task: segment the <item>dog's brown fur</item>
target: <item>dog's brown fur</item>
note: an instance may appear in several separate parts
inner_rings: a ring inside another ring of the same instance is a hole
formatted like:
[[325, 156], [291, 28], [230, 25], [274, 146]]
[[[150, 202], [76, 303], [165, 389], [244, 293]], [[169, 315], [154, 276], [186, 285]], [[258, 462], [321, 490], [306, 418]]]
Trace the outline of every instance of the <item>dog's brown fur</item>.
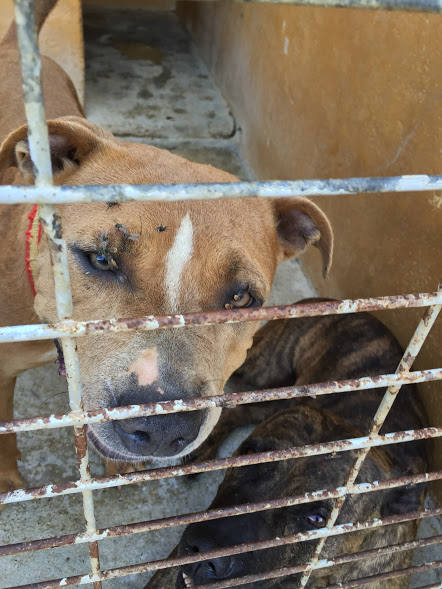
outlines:
[[[238, 290], [251, 292], [258, 305], [266, 302], [278, 262], [297, 255], [312, 243], [320, 248], [325, 270], [330, 266], [332, 253], [332, 231], [326, 218], [314, 204], [305, 199], [248, 199], [176, 202], [127, 203], [116, 206], [98, 204], [58, 206], [69, 251], [75, 319], [111, 318], [223, 308]], [[228, 377], [243, 362], [257, 325], [247, 323], [236, 326], [221, 326], [153, 333], [136, 332], [78, 339], [85, 409], [220, 393]], [[55, 184], [125, 184], [237, 181], [234, 176], [206, 165], [197, 164], [151, 146], [120, 141], [101, 128], [86, 120], [69, 78], [51, 59], [43, 58], [43, 86]], [[30, 206], [0, 206], [3, 239], [0, 324], [9, 325], [55, 320], [54, 292], [47, 240], [41, 242], [36, 263], [35, 284], [38, 296], [33, 300], [24, 265], [25, 234]], [[202, 442], [218, 419], [218, 410], [137, 420], [116, 425], [109, 423], [90, 427], [88, 432], [96, 448], [107, 458], [135, 462], [149, 458], [175, 458], [185, 454]], [[34, 180], [27, 140], [16, 39], [13, 27], [0, 44], [0, 68], [2, 72], [0, 127], [0, 184], [32, 184]], [[0, 373], [0, 421], [12, 418], [12, 397], [16, 375], [23, 370], [55, 359], [55, 351], [51, 342], [3, 344]], [[17, 452], [14, 436], [2, 436], [0, 492], [21, 484], [16, 465]], [[114, 270], [105, 272], [91, 267], [90, 252], [105, 256]], [[177, 258], [182, 254], [181, 244], [187, 239], [188, 256], [173, 276], [175, 258], [167, 257], [177, 243]], [[37, 22], [40, 27], [54, 0], [37, 0]]]
[[[402, 352], [398, 343], [389, 331], [370, 314], [362, 314], [286, 320], [270, 322], [257, 333], [245, 363], [231, 381], [231, 389], [263, 388], [294, 384], [303, 384], [391, 372], [395, 370]], [[365, 435], [384, 390], [376, 389], [321, 397], [314, 400], [256, 404], [226, 411], [210, 437], [203, 446], [199, 458], [214, 456], [213, 445], [219, 442], [234, 425], [249, 423], [265, 418], [238, 450], [236, 454], [246, 454]], [[211, 508], [216, 508], [291, 496], [344, 484], [346, 475], [355, 457], [354, 453], [345, 452], [330, 456], [322, 456], [228, 470]], [[204, 551], [224, 546], [292, 534], [314, 528], [308, 517], [319, 514], [325, 518], [332, 505], [332, 501], [321, 501], [300, 506], [193, 525], [188, 528], [173, 555], [182, 555], [194, 550]], [[185, 571], [197, 584], [306, 563], [313, 552], [315, 541], [184, 567]], [[371, 449], [357, 482], [386, 479], [424, 472], [427, 465], [424, 441]], [[357, 496], [347, 499], [338, 523], [362, 521], [418, 509], [422, 498], [422, 486]], [[322, 556], [326, 558], [406, 541], [415, 537], [416, 526], [413, 522], [368, 532], [338, 536], [327, 541]], [[335, 569], [326, 569], [313, 574], [310, 587], [320, 587], [407, 566], [411, 555], [403, 553], [399, 555], [361, 561]], [[402, 389], [382, 430], [392, 431], [421, 427], [425, 419], [414, 385]], [[148, 585], [149, 589], [172, 587], [184, 587], [181, 575], [175, 571], [159, 572]], [[284, 579], [253, 583], [255, 589], [292, 588], [299, 577], [292, 576]], [[406, 578], [388, 580], [388, 586], [397, 589], [409, 586]], [[366, 587], [381, 589], [382, 583], [373, 582]], [[204, 449], [211, 443], [210, 453]], [[285, 410], [274, 413], [285, 406]]]

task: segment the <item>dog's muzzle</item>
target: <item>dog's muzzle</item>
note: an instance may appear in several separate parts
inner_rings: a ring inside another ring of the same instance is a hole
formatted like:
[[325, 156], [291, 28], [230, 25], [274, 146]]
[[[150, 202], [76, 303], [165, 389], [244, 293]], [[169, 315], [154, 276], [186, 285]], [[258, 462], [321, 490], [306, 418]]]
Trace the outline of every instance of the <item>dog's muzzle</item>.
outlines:
[[136, 418], [113, 422], [114, 428], [123, 445], [130, 453], [140, 455], [140, 459], [144, 456], [164, 457], [178, 455], [198, 437], [204, 416], [202, 410], [197, 412], [162, 415]]

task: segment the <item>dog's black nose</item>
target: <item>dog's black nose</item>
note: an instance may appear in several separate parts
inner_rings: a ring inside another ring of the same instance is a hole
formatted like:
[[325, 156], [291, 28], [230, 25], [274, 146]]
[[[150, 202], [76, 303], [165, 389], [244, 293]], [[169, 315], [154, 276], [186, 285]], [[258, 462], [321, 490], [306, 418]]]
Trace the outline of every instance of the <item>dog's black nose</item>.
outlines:
[[[215, 558], [188, 565], [179, 570], [176, 585], [177, 588], [185, 587], [184, 580], [186, 576], [191, 579], [193, 583], [208, 583], [211, 581], [225, 579], [231, 577], [234, 566], [234, 557], [223, 557], [221, 558]], [[185, 554], [194, 554], [211, 551], [221, 547], [209, 537], [199, 537], [187, 538], [187, 542], [185, 548]]]
[[114, 422], [114, 427], [124, 445], [131, 453], [139, 454], [141, 459], [144, 456], [173, 456], [179, 454], [198, 437], [203, 417], [201, 410], [196, 412], [172, 414], [137, 418]]

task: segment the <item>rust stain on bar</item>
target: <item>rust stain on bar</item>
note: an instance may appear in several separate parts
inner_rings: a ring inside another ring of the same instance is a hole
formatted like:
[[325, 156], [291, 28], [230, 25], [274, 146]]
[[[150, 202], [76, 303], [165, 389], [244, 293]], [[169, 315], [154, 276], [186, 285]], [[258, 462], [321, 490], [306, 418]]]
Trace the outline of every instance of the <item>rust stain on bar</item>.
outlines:
[[[442, 305], [438, 304], [427, 308], [407, 346], [402, 358], [396, 370], [396, 373], [408, 374], [414, 361], [440, 312]], [[369, 432], [369, 436], [378, 434], [401, 388], [401, 385], [388, 387], [382, 399], [372, 420]], [[353, 485], [369, 451], [369, 448], [360, 448], [346, 477], [345, 486], [349, 486]], [[306, 586], [315, 563], [317, 563], [325, 543], [325, 537], [317, 543], [309, 566], [302, 575], [299, 584], [301, 589]], [[338, 518], [345, 501], [345, 497], [340, 497], [335, 500], [330, 514], [327, 519], [326, 526], [328, 528], [332, 527], [336, 522]], [[442, 283], [438, 287], [438, 292], [442, 294]]]
[[[254, 543], [246, 543], [182, 557], [171, 559], [165, 559], [121, 567], [103, 571], [96, 575], [80, 575], [53, 580], [35, 584], [18, 586], [10, 589], [50, 589], [64, 586], [86, 584], [98, 580], [102, 581], [145, 572], [174, 567], [216, 558], [257, 550], [261, 550], [315, 539], [325, 536], [348, 534], [357, 531], [371, 529], [439, 515], [442, 513], [442, 508], [418, 511], [361, 522], [341, 524], [329, 529], [325, 528], [283, 537], [278, 537]], [[309, 565], [300, 565], [302, 571]], [[321, 568], [322, 564], [316, 563], [316, 568]]]
[[397, 295], [351, 300], [351, 299], [310, 303], [301, 303], [268, 307], [227, 310], [218, 310], [174, 315], [82, 321], [66, 320], [51, 324], [43, 324], [0, 327], [0, 342], [21, 341], [28, 341], [69, 337], [79, 337], [87, 335], [114, 332], [123, 332], [134, 329], [147, 330], [153, 330], [169, 328], [181, 328], [187, 326], [212, 325], [250, 321], [273, 320], [277, 319], [352, 313], [357, 312], [405, 308], [413, 308], [433, 305], [442, 303], [442, 292]]
[[[91, 568], [93, 572], [100, 572], [99, 552], [98, 545], [98, 541], [93, 542], [89, 543], [89, 552], [91, 564]], [[100, 580], [94, 581], [93, 585], [93, 589], [102, 589], [102, 584]]]
[[[48, 132], [43, 101], [41, 78], [41, 65], [35, 21], [35, 0], [14, 0], [15, 14], [25, 111], [29, 130], [28, 137], [32, 162], [35, 169], [35, 185], [47, 190], [52, 183], [52, 171]], [[65, 320], [71, 317], [73, 310], [66, 242], [63, 239], [60, 219], [54, 203], [41, 206], [39, 210], [39, 216], [50, 246], [50, 260], [54, 282], [57, 316], [59, 320]], [[79, 365], [75, 342], [68, 337], [63, 339], [62, 344], [67, 374], [70, 410], [83, 410], [81, 399], [81, 382]], [[90, 480], [87, 447], [86, 430], [84, 426], [74, 428], [75, 441], [81, 481]], [[88, 533], [96, 531], [92, 491], [83, 490], [83, 509]], [[91, 570], [94, 575], [99, 572], [98, 544], [89, 544]], [[94, 589], [102, 589], [99, 579], [94, 585]]]
[[[430, 473], [400, 477], [388, 480], [376, 481], [369, 483], [359, 483], [348, 489], [344, 487], [337, 487], [336, 489], [311, 491], [300, 495], [273, 500], [251, 503], [187, 514], [101, 529], [92, 538], [95, 540], [151, 531], [172, 527], [228, 517], [232, 517], [255, 512], [282, 508], [334, 498], [344, 495], [364, 494], [404, 486], [420, 484], [442, 479], [442, 470]], [[38, 540], [0, 546], [0, 557], [3, 556], [89, 542], [91, 542], [91, 535], [79, 533]]]
[[[285, 577], [305, 571], [306, 565], [295, 567], [287, 567], [271, 571], [266, 573], [234, 578], [218, 582], [200, 585], [194, 585], [192, 589], [226, 589], [257, 582], [259, 581]], [[347, 583], [341, 583], [332, 585], [324, 586], [324, 589], [349, 589], [370, 583], [371, 582], [395, 578], [438, 568], [442, 566], [442, 561], [437, 561], [403, 569], [401, 569], [354, 580]], [[333, 564], [336, 566], [352, 561], [346, 560], [339, 562], [340, 558], [336, 558]], [[355, 556], [361, 558], [363, 553], [356, 553]], [[440, 583], [435, 587], [440, 588]]]
[[80, 479], [76, 481], [56, 484], [50, 484], [45, 487], [39, 487], [28, 489], [22, 489], [0, 494], [0, 504], [14, 503], [36, 499], [53, 497], [62, 495], [136, 483], [149, 480], [155, 480], [230, 468], [234, 468], [267, 462], [271, 462], [324, 454], [347, 451], [438, 437], [442, 436], [442, 428], [431, 427], [418, 430], [410, 430], [323, 443], [285, 449], [212, 460], [200, 463], [173, 467], [166, 467], [107, 477], [92, 478], [86, 481]]
[[409, 372], [401, 374], [380, 375], [340, 381], [331, 381], [306, 385], [251, 391], [185, 400], [180, 399], [153, 403], [88, 411], [73, 411], [68, 414], [56, 414], [26, 418], [5, 422], [0, 422], [0, 434], [81, 425], [79, 424], [97, 423], [134, 417], [192, 411], [213, 407], [227, 408], [242, 404], [309, 397], [394, 385], [433, 381], [442, 379], [442, 368], [421, 371]]
[[[379, 574], [359, 579], [356, 579], [347, 583], [330, 585], [323, 589], [350, 589], [364, 585], [374, 581], [379, 581], [386, 580], [403, 576], [407, 576], [418, 573], [442, 567], [442, 560], [437, 561], [424, 563], [424, 564]], [[433, 587], [440, 588], [442, 583], [435, 584], [429, 587]]]

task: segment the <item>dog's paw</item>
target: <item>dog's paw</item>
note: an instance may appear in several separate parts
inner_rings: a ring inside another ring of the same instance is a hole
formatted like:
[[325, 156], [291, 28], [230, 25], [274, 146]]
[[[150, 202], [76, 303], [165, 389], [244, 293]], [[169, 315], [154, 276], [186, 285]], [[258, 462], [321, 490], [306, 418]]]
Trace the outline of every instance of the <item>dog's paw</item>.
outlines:
[[[11, 470], [11, 471], [0, 472], [0, 494], [10, 492], [16, 489], [26, 488], [26, 484], [24, 480], [18, 471], [19, 470]], [[6, 506], [0, 505], [0, 510]]]

